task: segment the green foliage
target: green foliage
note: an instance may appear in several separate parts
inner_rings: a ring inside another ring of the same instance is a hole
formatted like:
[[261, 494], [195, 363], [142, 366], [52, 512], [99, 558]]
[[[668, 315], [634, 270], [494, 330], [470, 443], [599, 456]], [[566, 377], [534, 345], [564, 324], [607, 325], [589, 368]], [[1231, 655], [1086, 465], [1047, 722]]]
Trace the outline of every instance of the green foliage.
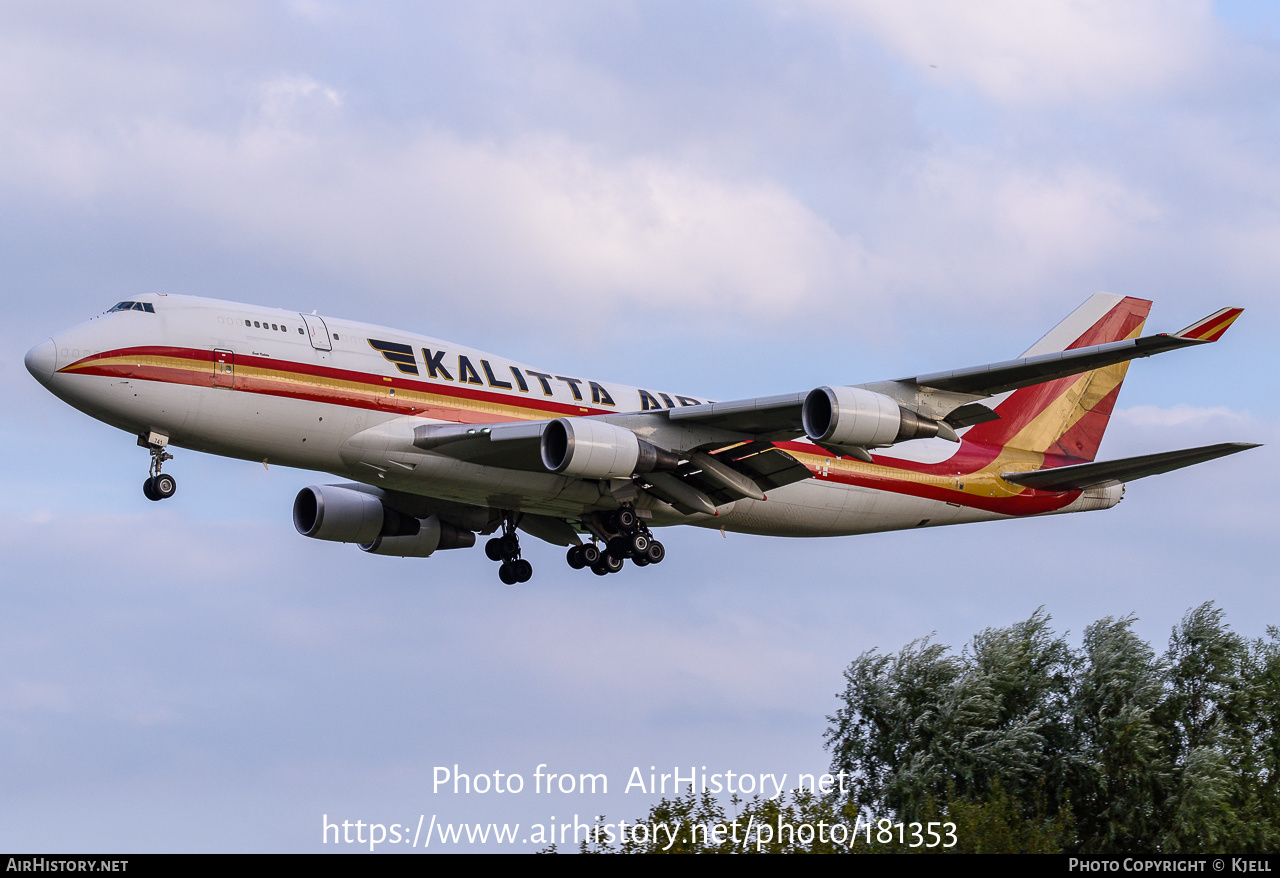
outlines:
[[1059, 853], [1075, 838], [1072, 813], [1066, 808], [1047, 816], [1042, 808], [1037, 808], [1028, 813], [1019, 800], [1005, 792], [999, 783], [995, 783], [982, 800], [955, 797], [946, 803], [946, 810], [939, 816], [955, 824], [956, 845], [946, 852], [953, 853]]
[[1132, 631], [1133, 617], [1103, 619], [1087, 628], [1079, 650], [1054, 634], [1043, 611], [1010, 628], [985, 630], [958, 656], [928, 640], [912, 642], [896, 656], [865, 652], [845, 671], [846, 687], [826, 735], [833, 770], [855, 778], [844, 805], [909, 821], [941, 813], [964, 829], [961, 847], [973, 850], [1062, 850], [1092, 854], [1123, 852], [1265, 852], [1280, 846], [1280, 631], [1269, 629], [1269, 638], [1248, 642], [1227, 628], [1220, 610], [1207, 603], [1187, 613], [1161, 657]]
[[1064, 799], [1069, 768], [1054, 756], [1066, 747], [1072, 731], [1067, 711], [1074, 656], [1068, 645], [1048, 629], [1049, 616], [1038, 612], [1023, 624], [979, 634], [962, 656], [949, 656], [947, 648], [923, 640], [911, 643], [896, 657], [867, 652], [848, 668], [842, 708], [832, 717], [826, 740], [833, 753], [832, 771], [844, 771], [860, 779], [850, 803], [876, 813], [891, 812], [908, 821], [919, 820], [928, 802], [985, 798], [996, 783], [1020, 801], [1045, 800], [1055, 811]]
[[[846, 794], [820, 798], [802, 790], [773, 799], [731, 800], [732, 814], [709, 792], [662, 800], [636, 823], [671, 827], [671, 833], [616, 837], [601, 834], [581, 846], [582, 853], [1053, 853], [1267, 853], [1280, 848], [1280, 628], [1268, 628], [1268, 637], [1249, 642], [1229, 629], [1220, 610], [1207, 603], [1186, 613], [1162, 656], [1133, 632], [1134, 617], [1105, 618], [1088, 627], [1078, 650], [1051, 630], [1049, 616], [1040, 610], [1023, 623], [982, 632], [958, 655], [928, 639], [913, 641], [896, 654], [863, 653], [845, 671], [846, 686], [826, 734], [832, 774], [845, 773]], [[920, 844], [920, 828], [950, 826], [952, 846]]]

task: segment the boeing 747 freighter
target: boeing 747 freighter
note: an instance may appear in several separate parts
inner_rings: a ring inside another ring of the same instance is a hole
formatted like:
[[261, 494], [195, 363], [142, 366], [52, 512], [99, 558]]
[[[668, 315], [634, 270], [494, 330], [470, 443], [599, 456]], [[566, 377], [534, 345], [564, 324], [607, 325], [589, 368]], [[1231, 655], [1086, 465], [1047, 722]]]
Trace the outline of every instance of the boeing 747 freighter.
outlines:
[[652, 529], [681, 524], [776, 536], [821, 537], [1110, 508], [1120, 501], [1126, 482], [1255, 447], [1229, 443], [1102, 462], [1094, 461], [1130, 360], [1217, 341], [1242, 311], [1227, 307], [1177, 333], [1141, 336], [1151, 302], [1108, 294], [1094, 296], [1016, 360], [861, 385], [834, 384], [776, 396], [727, 401], [537, 369], [488, 353], [404, 331], [316, 315], [202, 298], [157, 294], [140, 296], [38, 344], [25, 356], [28, 371], [55, 395], [93, 417], [136, 436], [152, 462], [142, 490], [153, 501], [174, 496], [177, 481], [164, 468], [175, 447], [329, 473], [349, 482], [303, 488], [294, 502], [293, 524], [306, 537], [352, 543], [374, 554], [415, 557], [474, 545], [479, 533], [505, 584], [528, 581], [533, 569], [520, 550], [520, 531], [568, 549], [568, 563], [601, 574], [662, 562], [665, 551]]

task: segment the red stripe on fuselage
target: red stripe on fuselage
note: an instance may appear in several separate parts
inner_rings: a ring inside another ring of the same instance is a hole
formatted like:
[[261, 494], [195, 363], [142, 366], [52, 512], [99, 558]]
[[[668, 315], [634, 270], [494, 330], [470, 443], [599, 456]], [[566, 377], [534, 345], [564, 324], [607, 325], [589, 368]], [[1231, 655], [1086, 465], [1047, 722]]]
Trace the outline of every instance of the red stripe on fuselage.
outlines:
[[[602, 414], [613, 410], [576, 402], [569, 403], [529, 396], [513, 396], [464, 385], [426, 382], [398, 376], [386, 376], [338, 368], [236, 353], [234, 357], [234, 389], [266, 395], [307, 400], [402, 414], [423, 414], [424, 409], [434, 407], [431, 402], [389, 397], [372, 399], [352, 395], [346, 388], [314, 386], [305, 389], [293, 383], [283, 386], [275, 382], [294, 382], [298, 376], [363, 385], [367, 392], [386, 392], [392, 388], [515, 408], [529, 409], [548, 416], [565, 415]], [[213, 351], [168, 347], [135, 347], [104, 352], [82, 359], [58, 371], [67, 373], [133, 378], [194, 386], [215, 386], [212, 366], [207, 370], [145, 364], [92, 364], [109, 359], [161, 357], [213, 363]], [[245, 368], [277, 372], [277, 378], [241, 374]], [[483, 419], [490, 417], [484, 412], [466, 412]], [[486, 422], [482, 420], [468, 420], [463, 422]], [[511, 418], [494, 416], [500, 421]]]
[[[444, 384], [236, 353], [233, 391], [244, 392], [465, 423], [483, 423], [510, 420], [508, 416], [444, 406], [428, 401], [381, 396], [390, 388], [529, 410], [551, 416], [607, 413], [611, 410], [532, 397], [514, 396], [453, 384]], [[148, 346], [114, 350], [84, 358], [58, 370], [64, 373], [126, 378], [213, 388], [215, 352], [175, 347]], [[852, 473], [831, 473], [824, 479], [844, 484], [935, 500], [1007, 515], [1031, 515], [1054, 511], [1070, 504], [1078, 495], [1025, 490], [1014, 496], [986, 498], [954, 489], [876, 475]], [[1002, 448], [969, 441], [968, 436], [954, 456], [934, 465], [874, 455], [876, 465], [918, 474], [958, 479], [983, 469], [999, 456]], [[210, 365], [206, 368], [119, 363], [107, 364], [103, 360], [163, 357]], [[804, 442], [777, 442], [777, 448], [832, 458], [832, 453]], [[363, 386], [356, 395], [346, 388], [298, 383], [303, 378], [346, 382]], [[273, 370], [276, 378], [241, 374], [241, 369]], [[1062, 465], [1070, 460], [1047, 454], [1045, 465]], [[375, 399], [364, 394], [380, 392]]]

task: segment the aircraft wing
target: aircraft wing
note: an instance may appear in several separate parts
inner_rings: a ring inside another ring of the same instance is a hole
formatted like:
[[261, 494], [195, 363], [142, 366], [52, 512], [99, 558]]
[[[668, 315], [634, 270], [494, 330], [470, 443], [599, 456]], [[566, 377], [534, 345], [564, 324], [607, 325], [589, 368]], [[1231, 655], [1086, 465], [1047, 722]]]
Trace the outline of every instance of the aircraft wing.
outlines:
[[[871, 461], [866, 449], [934, 435], [958, 441], [955, 430], [1000, 417], [978, 399], [1166, 351], [1217, 341], [1243, 310], [1226, 307], [1176, 333], [1110, 342], [974, 367], [852, 387], [825, 387], [812, 391], [639, 412], [589, 416], [632, 432], [640, 439], [683, 462], [675, 467], [643, 472], [640, 484], [682, 511], [712, 513], [717, 506], [739, 498], [761, 499], [765, 492], [809, 477], [809, 470], [773, 443], [806, 436], [806, 405], [818, 413], [810, 440], [835, 452]], [[417, 425], [412, 440], [415, 447], [480, 465], [546, 472], [541, 453], [542, 437], [552, 420], [464, 425]], [[1243, 450], [1250, 445], [1230, 444], [1103, 463], [1090, 463], [1030, 473], [1007, 473], [1009, 482], [1047, 490], [1068, 490], [1151, 475]]]
[[[1083, 347], [1014, 360], [855, 386], [886, 395], [921, 415], [942, 420], [956, 430], [997, 417], [990, 409], [975, 402], [980, 399], [1110, 365], [1173, 350], [1217, 341], [1244, 310], [1238, 307], [1223, 308], [1179, 331]], [[778, 440], [793, 438], [803, 434], [801, 414], [807, 393], [798, 393], [670, 409], [665, 414], [672, 423], [694, 424], [750, 434], [756, 438]]]
[[1150, 356], [1167, 351], [1216, 341], [1242, 312], [1242, 308], [1224, 308], [1174, 334], [1163, 334], [1091, 346], [987, 365], [917, 376], [899, 381], [927, 388], [985, 397], [1079, 373], [1125, 361]]
[[1222, 443], [1212, 445], [1108, 461], [1087, 463], [1026, 472], [1001, 472], [1002, 479], [1013, 484], [1046, 491], [1065, 491], [1082, 490], [1090, 487], [1131, 481], [1152, 475], [1156, 475], [1257, 447], [1255, 443]]
[[761, 439], [788, 439], [804, 434], [804, 429], [801, 420], [801, 413], [807, 392], [796, 393], [734, 401], [709, 403], [666, 410], [665, 415], [672, 424], [694, 424], [748, 435]]
[[[745, 497], [764, 499], [765, 492], [811, 477], [808, 469], [784, 451], [765, 440], [741, 441], [704, 442], [701, 447], [685, 449], [682, 455], [686, 461], [671, 473], [652, 473], [645, 477], [646, 487], [683, 512], [714, 512], [714, 507]], [[550, 421], [540, 421], [469, 425], [420, 425], [414, 428], [413, 446], [468, 462], [531, 471], [547, 471], [541, 457], [541, 436]], [[653, 421], [659, 412], [640, 419]]]

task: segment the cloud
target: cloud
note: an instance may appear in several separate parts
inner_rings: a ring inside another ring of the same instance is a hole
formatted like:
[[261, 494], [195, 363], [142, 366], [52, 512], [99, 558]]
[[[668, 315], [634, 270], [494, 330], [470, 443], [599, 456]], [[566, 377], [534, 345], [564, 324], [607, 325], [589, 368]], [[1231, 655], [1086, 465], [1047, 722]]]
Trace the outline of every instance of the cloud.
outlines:
[[781, 182], [763, 174], [723, 174], [699, 163], [659, 154], [617, 154], [552, 131], [531, 131], [504, 138], [465, 137], [434, 125], [387, 133], [351, 118], [337, 89], [301, 74], [277, 77], [257, 86], [257, 107], [233, 130], [149, 117], [107, 134], [59, 126], [13, 134], [9, 186], [43, 185], [65, 197], [103, 202], [153, 215], [158, 204], [186, 224], [208, 224], [246, 248], [267, 244], [281, 254], [347, 278], [350, 283], [403, 291], [415, 306], [447, 296], [476, 296], [508, 313], [580, 328], [644, 321], [670, 314], [687, 323], [772, 326], [840, 308], [847, 325], [870, 325], [890, 314], [896, 294], [957, 308], [950, 291], [960, 284], [995, 300], [1120, 252], [1159, 211], [1148, 196], [1104, 172], [1076, 163], [1044, 169], [1006, 167], [999, 157], [983, 151], [931, 154], [907, 177], [888, 180], [861, 228], [841, 232]]
[[1114, 416], [1121, 422], [1133, 427], [1178, 427], [1190, 425], [1200, 426], [1210, 422], [1242, 424], [1251, 422], [1252, 418], [1246, 413], [1240, 413], [1224, 406], [1200, 407], [1180, 403], [1170, 407], [1164, 408], [1152, 405], [1144, 405], [1115, 410]]
[[1019, 295], [1065, 273], [1079, 271], [1130, 250], [1142, 241], [1145, 230], [1162, 217], [1156, 199], [1111, 173], [1075, 161], [1038, 168], [1006, 164], [1006, 157], [991, 151], [970, 149], [932, 152], [906, 180], [898, 201], [902, 207], [885, 217], [885, 260], [901, 273], [901, 286], [943, 291], [965, 289], [970, 303], [975, 297], [995, 302]]
[[828, 15], [868, 33], [939, 82], [966, 82], [998, 102], [1017, 105], [1116, 100], [1170, 90], [1203, 69], [1212, 54], [1210, 39], [1216, 27], [1210, 2], [1151, 0], [1119, 4], [1096, 0], [973, 0], [961, 3], [939, 0], [904, 3], [883, 3], [876, 0], [803, 0]]
[[73, 124], [27, 125], [5, 138], [13, 162], [0, 178], [8, 187], [151, 213], [156, 204], [180, 213], [188, 224], [211, 223], [249, 247], [268, 242], [279, 250], [368, 283], [473, 296], [533, 317], [553, 308], [558, 319], [592, 326], [670, 309], [688, 317], [721, 317], [728, 313], [762, 322], [831, 300], [836, 289], [856, 289], [871, 297], [877, 288], [867, 269], [869, 258], [855, 236], [841, 236], [783, 186], [763, 177], [722, 177], [693, 165], [657, 155], [613, 156], [554, 132], [531, 132], [500, 140], [464, 137], [431, 125], [393, 133], [365, 129], [343, 116], [344, 102], [337, 90], [304, 74], [275, 77], [257, 87], [258, 103], [237, 129], [184, 124], [171, 117], [139, 116], [107, 132]]
[[[12, 123], [1, 134], [0, 200], [33, 204], [120, 229], [132, 248], [128, 282], [167, 234], [208, 250], [191, 255], [324, 277], [331, 290], [376, 290], [386, 313], [484, 303], [451, 320], [485, 324], [493, 313], [560, 338], [603, 338], [615, 327], [712, 335], [725, 328], [762, 335], [782, 326], [896, 343], [928, 316], [933, 326], [962, 324], [992, 309], [1004, 315], [1101, 288], [1131, 293], [1138, 265], [1163, 246], [1161, 268], [1182, 279], [1188, 273], [1171, 266], [1192, 251], [1179, 243], [1194, 235], [1200, 257], [1261, 279], [1274, 264], [1270, 215], [1200, 210], [1182, 182], [1177, 146], [1163, 143], [1142, 174], [1129, 155], [1063, 148], [1057, 125], [1037, 132], [1052, 142], [906, 137], [859, 116], [859, 137], [879, 138], [887, 160], [870, 167], [805, 169], [747, 162], [730, 145], [686, 142], [659, 132], [639, 140], [532, 109], [507, 124], [480, 124], [431, 103], [384, 116], [362, 81], [317, 64], [213, 75], [205, 61], [144, 53], [138, 59], [104, 45], [81, 46], [19, 34], [0, 37], [0, 110]], [[1177, 5], [1164, 23], [1140, 27], [1154, 8], [1143, 4], [1117, 12], [1086, 3], [1034, 7], [1062, 27], [1047, 36], [1020, 6], [965, 56], [966, 36], [1002, 9], [992, 4], [915, 6], [931, 39], [975, 67], [985, 51], [1022, 52], [1040, 79], [1079, 85], [1085, 69], [1130, 94], [1122, 72], [1081, 51], [1042, 51], [1036, 40], [1144, 40], [1173, 52], [1203, 8]], [[879, 5], [818, 3], [858, 27], [905, 28], [905, 12]], [[604, 90], [625, 103], [627, 70], [592, 67]], [[226, 296], [225, 290], [178, 266], [181, 291]], [[1230, 166], [1239, 148], [1213, 137], [1204, 150], [1218, 166]], [[618, 118], [633, 118], [638, 107], [621, 107]], [[1257, 178], [1250, 193], [1275, 187]], [[170, 249], [157, 259], [183, 260]]]
[[284, 120], [302, 113], [322, 113], [335, 111], [341, 108], [343, 102], [338, 92], [305, 75], [284, 75], [265, 83], [260, 88], [261, 95], [260, 112], [265, 120]]
[[[1112, 458], [1227, 442], [1273, 443], [1280, 425], [1256, 416], [1248, 411], [1220, 405], [1202, 406], [1180, 403], [1170, 406], [1142, 405], [1116, 409], [1111, 420], [1111, 428], [1102, 458]], [[1270, 452], [1264, 448], [1245, 452], [1240, 458], [1248, 463], [1232, 462], [1224, 466], [1243, 466], [1253, 472], [1255, 480], [1262, 477], [1272, 479], [1276, 473]], [[1207, 473], [1212, 471], [1213, 464], [1205, 464]]]

